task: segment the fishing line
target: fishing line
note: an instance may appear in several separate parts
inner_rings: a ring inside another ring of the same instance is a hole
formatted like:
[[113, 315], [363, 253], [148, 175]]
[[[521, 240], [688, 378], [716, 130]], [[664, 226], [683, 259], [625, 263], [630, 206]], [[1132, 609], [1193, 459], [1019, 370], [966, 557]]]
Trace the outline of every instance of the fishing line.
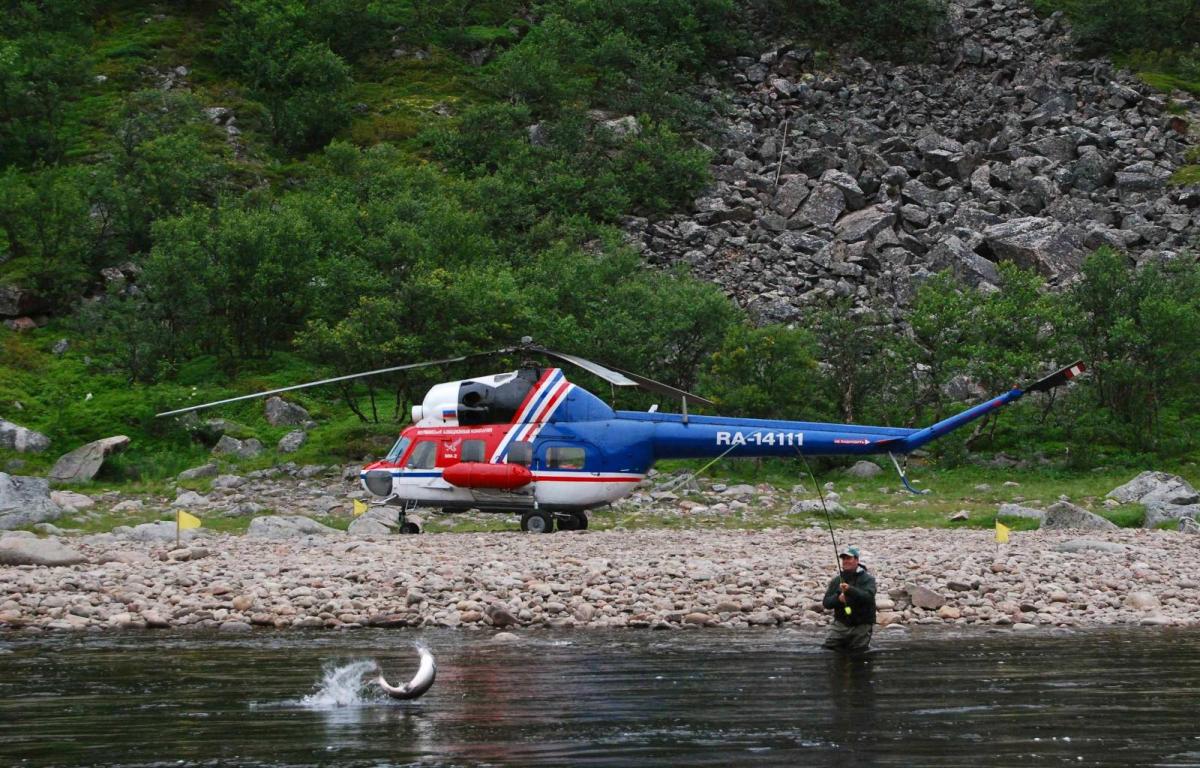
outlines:
[[804, 454], [799, 452], [798, 454], [802, 460], [809, 475], [817, 489], [822, 508], [824, 512], [833, 547], [835, 554], [835, 561], [838, 565], [839, 572], [840, 574], [840, 553], [838, 550], [831, 517], [825, 502], [823, 490], [818, 483]]
[[[839, 549], [837, 544], [831, 517], [825, 502], [823, 489], [818, 483], [805, 455], [798, 450], [798, 454], [804, 463], [805, 467], [817, 490], [821, 505], [825, 515], [829, 532], [831, 537], [831, 541], [835, 554], [835, 561], [837, 564], [837, 573], [841, 584], [847, 583], [841, 567], [841, 562]], [[848, 616], [851, 612], [851, 608], [847, 603], [843, 609]]]
[[737, 447], [737, 445], [733, 445], [724, 452], [706, 464], [695, 472], [684, 476], [672, 482], [661, 486], [666, 490], [672, 490], [690, 481], [698, 478], [701, 474], [718, 461], [722, 459]]

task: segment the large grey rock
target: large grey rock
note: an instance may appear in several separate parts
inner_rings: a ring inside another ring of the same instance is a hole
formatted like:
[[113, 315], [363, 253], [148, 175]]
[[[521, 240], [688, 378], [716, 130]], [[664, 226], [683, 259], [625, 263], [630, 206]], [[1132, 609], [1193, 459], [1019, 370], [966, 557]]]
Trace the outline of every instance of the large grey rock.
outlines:
[[42, 434], [0, 418], [0, 447], [22, 453], [33, 453], [45, 451], [50, 445], [50, 439]]
[[255, 458], [263, 452], [263, 444], [253, 437], [243, 441], [223, 434], [211, 452], [216, 456], [233, 456], [244, 459]]
[[892, 227], [896, 221], [896, 214], [889, 206], [872, 206], [843, 216], [835, 225], [835, 231], [838, 239], [848, 243], [852, 243], [872, 239], [881, 232]]
[[832, 515], [842, 515], [846, 513], [845, 507], [835, 500], [826, 500], [823, 505], [821, 499], [812, 499], [796, 502], [790, 509], [788, 514], [824, 513], [826, 511]]
[[1012, 517], [1041, 520], [1045, 518], [1045, 511], [1032, 508], [1013, 503], [1004, 503], [999, 506], [997, 515], [1003, 517]]
[[1128, 482], [1110, 491], [1106, 496], [1122, 503], [1140, 503], [1146, 505], [1156, 504], [1161, 505], [1186, 505], [1200, 503], [1200, 493], [1185, 480], [1179, 476], [1157, 471], [1144, 471]]
[[928, 610], [935, 610], [946, 604], [946, 598], [940, 594], [923, 586], [910, 584], [906, 588], [911, 601], [914, 606]]
[[1052, 219], [1035, 217], [1022, 217], [988, 227], [983, 232], [985, 243], [997, 259], [1012, 261], [1023, 268], [1036, 270], [1047, 277], [1054, 278], [1077, 273], [1084, 254], [1081, 233]]
[[281, 438], [277, 445], [277, 450], [281, 453], [291, 453], [296, 451], [303, 446], [307, 439], [307, 433], [303, 430], [297, 429], [288, 433]]
[[386, 535], [398, 529], [398, 516], [396, 507], [373, 506], [350, 524], [347, 530], [349, 534], [358, 536], [365, 535]]
[[124, 449], [130, 442], [130, 437], [119, 435], [91, 442], [59, 458], [47, 477], [52, 481], [61, 483], [84, 482], [92, 479], [99, 470], [107, 456]]
[[95, 505], [95, 501], [86, 495], [70, 491], [56, 490], [50, 493], [51, 500], [65, 510], [76, 511], [89, 508]]
[[1118, 526], [1106, 519], [1068, 502], [1058, 502], [1047, 509], [1040, 528], [1048, 530], [1080, 529], [1087, 530], [1116, 530]]
[[789, 218], [794, 215], [809, 194], [805, 178], [798, 177], [790, 180], [780, 187], [773, 199], [772, 206], [778, 214]]
[[302, 407], [293, 403], [289, 403], [274, 395], [265, 402], [265, 419], [273, 426], [301, 426], [312, 421], [309, 413]]
[[817, 227], [825, 228], [832, 226], [846, 208], [846, 201], [842, 191], [832, 184], [821, 183], [811, 193], [798, 213], [799, 218]]
[[860, 460], [846, 470], [846, 474], [851, 477], [863, 479], [868, 479], [878, 476], [882, 471], [878, 464], [870, 461]]
[[1163, 524], [1188, 519], [1197, 519], [1200, 515], [1200, 505], [1195, 504], [1191, 505], [1147, 505], [1143, 526], [1148, 529], [1156, 528]]
[[315, 535], [327, 536], [332, 535], [342, 535], [341, 531], [324, 525], [314, 520], [303, 516], [294, 515], [292, 516], [265, 516], [252, 519], [247, 532], [247, 536], [262, 538], [291, 538]]
[[177, 479], [182, 481], [187, 480], [198, 479], [217, 476], [219, 473], [219, 468], [218, 464], [214, 462], [185, 470], [178, 475]]
[[0, 472], [0, 529], [11, 529], [58, 519], [63, 513], [62, 509], [51, 500], [48, 480], [41, 478], [15, 476]]
[[33, 539], [22, 537], [3, 536], [0, 540], [0, 565], [16, 566], [21, 565], [50, 566], [67, 566], [86, 562], [85, 555], [52, 539]]
[[16, 317], [41, 312], [44, 308], [44, 303], [36, 294], [14, 285], [0, 285], [0, 317]]
[[995, 264], [977, 253], [964, 242], [954, 235], [949, 235], [941, 240], [929, 253], [927, 258], [935, 270], [949, 269], [957, 279], [973, 287], [978, 287], [984, 284], [998, 285], [1000, 281], [998, 268]]

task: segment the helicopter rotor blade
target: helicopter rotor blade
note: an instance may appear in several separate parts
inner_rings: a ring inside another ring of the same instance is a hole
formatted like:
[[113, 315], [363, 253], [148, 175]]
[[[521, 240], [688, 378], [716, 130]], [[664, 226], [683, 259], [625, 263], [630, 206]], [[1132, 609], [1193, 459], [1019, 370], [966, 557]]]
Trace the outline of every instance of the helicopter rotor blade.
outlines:
[[617, 386], [627, 387], [632, 386], [639, 386], [638, 382], [625, 375], [607, 367], [580, 357], [543, 348], [537, 346], [533, 351], [568, 362]]
[[712, 401], [681, 389], [620, 369], [604, 366], [577, 356], [538, 347], [534, 351], [569, 362], [617, 386], [637, 386], [648, 391], [677, 398], [681, 398], [691, 403], [714, 406]]
[[394, 372], [419, 368], [465, 361], [473, 358], [508, 353], [518, 349], [510, 347], [481, 353], [473, 353], [456, 357], [395, 366], [288, 386], [270, 390], [206, 403], [156, 414], [156, 417], [170, 416], [246, 400], [265, 397], [285, 392]]

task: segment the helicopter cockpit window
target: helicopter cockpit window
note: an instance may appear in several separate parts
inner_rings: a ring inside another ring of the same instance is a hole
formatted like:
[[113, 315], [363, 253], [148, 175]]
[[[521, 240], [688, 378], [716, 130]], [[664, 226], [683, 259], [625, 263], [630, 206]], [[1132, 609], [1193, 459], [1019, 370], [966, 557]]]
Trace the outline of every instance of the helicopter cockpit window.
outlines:
[[547, 469], [583, 469], [585, 458], [584, 448], [564, 446], [552, 446], [547, 449], [546, 454]]
[[408, 437], [402, 436], [397, 441], [386, 456], [386, 461], [393, 463], [397, 462], [404, 454], [412, 442]]
[[481, 462], [485, 461], [485, 440], [464, 440], [462, 444], [460, 461], [465, 462]]
[[507, 463], [529, 466], [532, 459], [532, 443], [528, 441], [514, 441], [509, 446], [507, 458]]
[[435, 467], [437, 442], [432, 441], [422, 441], [417, 444], [413, 451], [411, 456], [408, 461], [406, 467], [413, 469], [431, 469]]

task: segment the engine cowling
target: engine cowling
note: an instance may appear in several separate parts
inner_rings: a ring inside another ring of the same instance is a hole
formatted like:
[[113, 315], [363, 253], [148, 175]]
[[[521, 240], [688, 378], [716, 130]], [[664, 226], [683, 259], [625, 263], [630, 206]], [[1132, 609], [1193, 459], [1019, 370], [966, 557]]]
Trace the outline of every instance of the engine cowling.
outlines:
[[528, 468], [519, 464], [495, 464], [479, 462], [460, 462], [444, 469], [441, 477], [447, 482], [458, 487], [471, 488], [483, 488], [503, 490], [514, 490], [533, 482], [532, 474]]

